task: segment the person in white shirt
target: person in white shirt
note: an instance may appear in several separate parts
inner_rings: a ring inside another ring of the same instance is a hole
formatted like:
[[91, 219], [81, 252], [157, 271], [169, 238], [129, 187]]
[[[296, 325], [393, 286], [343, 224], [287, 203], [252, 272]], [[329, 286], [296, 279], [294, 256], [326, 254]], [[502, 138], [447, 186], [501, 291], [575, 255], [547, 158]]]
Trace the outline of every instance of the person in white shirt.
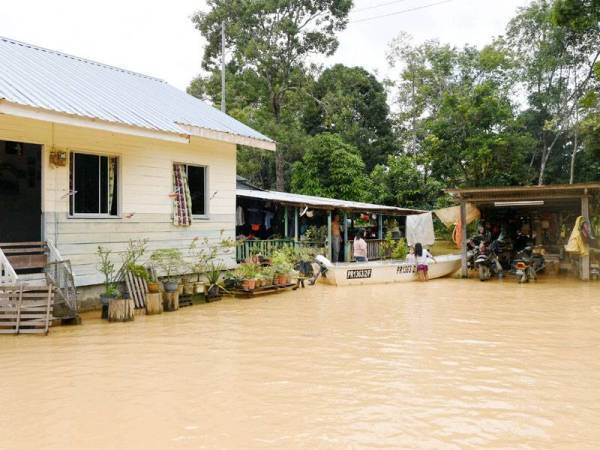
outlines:
[[428, 271], [429, 259], [432, 259], [435, 263], [435, 260], [431, 254], [428, 250], [423, 248], [421, 243], [415, 243], [415, 257], [417, 269], [417, 276], [419, 281], [428, 281]]
[[364, 238], [364, 231], [360, 230], [357, 234], [354, 240], [353, 245], [353, 252], [356, 262], [367, 262], [367, 244]]

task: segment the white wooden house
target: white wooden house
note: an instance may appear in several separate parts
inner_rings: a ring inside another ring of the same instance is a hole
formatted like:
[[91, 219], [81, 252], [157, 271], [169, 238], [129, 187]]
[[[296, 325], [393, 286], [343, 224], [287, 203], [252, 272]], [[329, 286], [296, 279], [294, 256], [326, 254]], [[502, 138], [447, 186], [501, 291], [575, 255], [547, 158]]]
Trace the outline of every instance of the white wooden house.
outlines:
[[[17, 242], [47, 242], [54, 257], [70, 260], [77, 287], [101, 283], [95, 254], [98, 244], [120, 252], [131, 239], [149, 238], [149, 249], [176, 247], [186, 249], [194, 237], [218, 238], [221, 229], [229, 237], [234, 238], [236, 194], [236, 146], [240, 144], [274, 151], [273, 141], [214, 108], [156, 78], [0, 37], [0, 204], [0, 247]], [[190, 196], [183, 198], [184, 208], [177, 201], [182, 199], [177, 172], [186, 174]], [[9, 279], [14, 273], [0, 250], [0, 278]]]

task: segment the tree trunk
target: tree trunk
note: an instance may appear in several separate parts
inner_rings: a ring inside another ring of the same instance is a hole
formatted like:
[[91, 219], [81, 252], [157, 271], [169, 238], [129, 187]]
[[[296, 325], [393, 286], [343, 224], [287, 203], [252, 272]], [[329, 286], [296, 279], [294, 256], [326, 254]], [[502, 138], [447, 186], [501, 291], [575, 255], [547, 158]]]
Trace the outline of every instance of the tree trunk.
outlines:
[[285, 192], [285, 159], [282, 146], [278, 144], [276, 152], [276, 190], [281, 192]]
[[578, 145], [578, 132], [577, 127], [575, 127], [574, 134], [574, 140], [572, 153], [571, 157], [570, 168], [570, 179], [569, 183], [572, 184], [574, 183], [575, 167], [576, 154]]
[[146, 297], [146, 314], [149, 315], [158, 314], [162, 313], [162, 293], [148, 293]]
[[134, 312], [135, 308], [133, 299], [113, 299], [109, 301], [108, 314], [108, 320], [111, 322], [121, 322], [130, 321], [134, 320]]

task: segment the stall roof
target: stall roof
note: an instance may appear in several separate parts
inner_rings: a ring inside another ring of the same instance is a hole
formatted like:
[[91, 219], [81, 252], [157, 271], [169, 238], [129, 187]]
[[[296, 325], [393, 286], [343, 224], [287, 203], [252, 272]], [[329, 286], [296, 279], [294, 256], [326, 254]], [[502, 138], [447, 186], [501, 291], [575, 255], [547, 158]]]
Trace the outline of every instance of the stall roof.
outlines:
[[471, 201], [469, 202], [520, 199], [552, 199], [579, 198], [596, 192], [600, 192], [600, 183], [581, 183], [577, 184], [561, 184], [538, 186], [485, 187], [481, 188], [449, 189], [445, 191], [458, 199]]
[[239, 189], [236, 192], [238, 197], [250, 198], [273, 201], [288, 205], [303, 207], [307, 206], [312, 208], [330, 210], [337, 209], [358, 212], [372, 212], [390, 215], [412, 215], [427, 212], [422, 210], [402, 208], [359, 202], [348, 201], [329, 198], [273, 191], [266, 191]]

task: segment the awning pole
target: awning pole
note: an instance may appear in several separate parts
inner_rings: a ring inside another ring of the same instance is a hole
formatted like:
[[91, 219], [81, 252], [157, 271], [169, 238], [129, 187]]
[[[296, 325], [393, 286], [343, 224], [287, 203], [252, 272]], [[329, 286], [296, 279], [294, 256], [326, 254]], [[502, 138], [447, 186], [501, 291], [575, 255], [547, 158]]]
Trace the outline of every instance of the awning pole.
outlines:
[[383, 239], [383, 218], [382, 214], [378, 214], [378, 239], [381, 240]]
[[289, 237], [289, 226], [288, 221], [289, 223], [288, 212], [288, 206], [285, 206], [284, 211], [284, 235], [286, 239]]
[[344, 250], [344, 260], [345, 262], [349, 262], [350, 250], [350, 246], [348, 242], [348, 238], [347, 211], [343, 211], [343, 228]]
[[294, 240], [297, 242], [299, 239], [299, 218], [298, 207], [295, 207], [294, 212], [295, 210], [294, 219]]
[[[581, 279], [585, 281], [589, 281], [590, 277], [590, 256], [581, 256]], [[585, 220], [589, 223], [590, 220], [589, 215], [589, 197], [584, 195], [581, 199], [581, 214]]]
[[332, 258], [332, 214], [331, 210], [328, 211], [327, 222], [327, 229], [328, 235], [327, 233], [328, 238], [327, 247], [327, 256], [330, 261]]
[[463, 200], [461, 200], [460, 205], [460, 222], [462, 227], [461, 230], [461, 274], [462, 278], [468, 278], [467, 255], [467, 223], [466, 202]]

